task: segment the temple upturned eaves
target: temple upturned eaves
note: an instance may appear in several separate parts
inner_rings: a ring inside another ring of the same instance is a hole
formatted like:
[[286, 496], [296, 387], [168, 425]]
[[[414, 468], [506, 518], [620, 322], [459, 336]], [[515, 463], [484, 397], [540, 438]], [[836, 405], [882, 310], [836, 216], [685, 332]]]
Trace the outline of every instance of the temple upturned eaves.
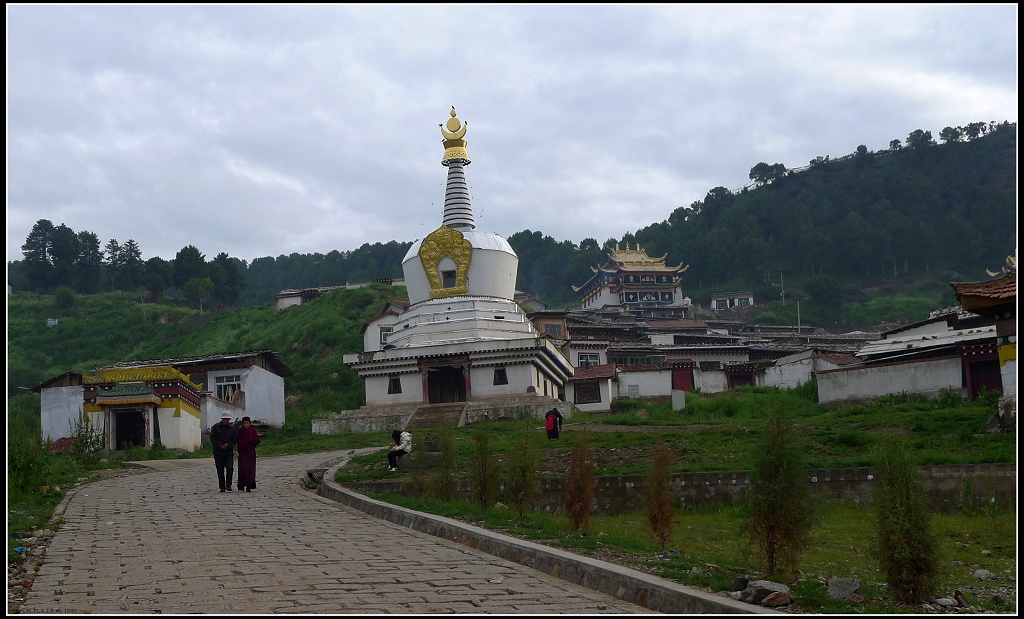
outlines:
[[627, 243], [624, 250], [617, 245], [613, 251], [609, 252], [608, 259], [603, 266], [591, 268], [594, 274], [583, 286], [573, 286], [573, 290], [582, 294], [581, 309], [597, 309], [607, 306], [649, 306], [681, 307], [690, 303], [683, 297], [680, 274], [688, 270], [688, 265], [668, 266], [666, 262], [667, 254], [659, 258], [650, 257], [638, 244], [632, 251]]

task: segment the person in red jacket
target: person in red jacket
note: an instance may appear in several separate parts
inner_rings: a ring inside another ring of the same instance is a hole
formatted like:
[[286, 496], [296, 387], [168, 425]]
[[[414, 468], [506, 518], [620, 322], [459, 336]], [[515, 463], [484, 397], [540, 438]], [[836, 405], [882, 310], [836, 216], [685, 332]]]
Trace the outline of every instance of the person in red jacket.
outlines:
[[256, 429], [252, 427], [250, 418], [247, 416], [242, 418], [242, 424], [238, 431], [237, 445], [238, 455], [238, 490], [249, 492], [256, 487], [256, 447], [260, 442], [260, 438]]
[[548, 439], [557, 440], [559, 437], [559, 431], [561, 430], [563, 418], [557, 409], [553, 408], [546, 413], [546, 424], [545, 428], [547, 432]]

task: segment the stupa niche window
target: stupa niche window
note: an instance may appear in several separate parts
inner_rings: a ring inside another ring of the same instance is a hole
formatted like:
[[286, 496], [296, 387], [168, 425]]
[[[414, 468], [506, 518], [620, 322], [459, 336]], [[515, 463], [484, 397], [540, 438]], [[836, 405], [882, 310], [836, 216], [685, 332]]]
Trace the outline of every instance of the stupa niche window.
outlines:
[[456, 270], [449, 270], [447, 271], [442, 271], [442, 284], [444, 288], [450, 288], [455, 287], [456, 283]]

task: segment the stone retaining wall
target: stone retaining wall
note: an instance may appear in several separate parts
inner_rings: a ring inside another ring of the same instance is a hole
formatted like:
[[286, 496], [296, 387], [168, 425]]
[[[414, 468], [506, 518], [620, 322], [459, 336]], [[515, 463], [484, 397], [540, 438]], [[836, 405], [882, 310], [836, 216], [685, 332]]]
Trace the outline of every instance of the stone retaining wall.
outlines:
[[745, 603], [606, 562], [504, 535], [450, 519], [403, 508], [369, 498], [330, 481], [336, 468], [328, 468], [318, 486], [319, 495], [370, 515], [423, 533], [448, 540], [531, 568], [572, 583], [595, 590], [644, 607], [658, 613], [687, 614], [775, 614], [780, 612], [753, 604]]
[[[919, 477], [935, 511], [945, 511], [991, 505], [1004, 509], [1016, 508], [1016, 464], [978, 464], [974, 465], [926, 466], [918, 468]], [[720, 502], [730, 503], [742, 498], [749, 486], [749, 472], [684, 473], [673, 476], [672, 487], [681, 507], [704, 505]], [[830, 500], [845, 500], [860, 504], [870, 504], [876, 476], [870, 466], [829, 469], [811, 469], [806, 472], [808, 481], [819, 495]], [[644, 476], [601, 476], [596, 479], [595, 514], [612, 514], [643, 509], [642, 496]], [[561, 512], [564, 493], [564, 478], [543, 478], [541, 482], [541, 493], [537, 504], [542, 508]], [[359, 492], [402, 493], [401, 480], [382, 481], [346, 484]], [[470, 489], [468, 480], [463, 480], [459, 490], [469, 493]], [[421, 453], [422, 465], [429, 465], [429, 453]]]

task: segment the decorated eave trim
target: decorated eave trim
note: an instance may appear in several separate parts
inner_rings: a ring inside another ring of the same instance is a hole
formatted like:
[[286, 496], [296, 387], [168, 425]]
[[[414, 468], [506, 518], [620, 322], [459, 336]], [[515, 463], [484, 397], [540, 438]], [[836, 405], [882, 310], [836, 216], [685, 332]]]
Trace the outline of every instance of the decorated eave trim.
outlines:
[[190, 381], [184, 374], [170, 365], [162, 366], [116, 369], [98, 369], [91, 375], [82, 375], [83, 385], [96, 385], [116, 383], [139, 382], [177, 382], [189, 387], [198, 393], [201, 389], [199, 385]]

